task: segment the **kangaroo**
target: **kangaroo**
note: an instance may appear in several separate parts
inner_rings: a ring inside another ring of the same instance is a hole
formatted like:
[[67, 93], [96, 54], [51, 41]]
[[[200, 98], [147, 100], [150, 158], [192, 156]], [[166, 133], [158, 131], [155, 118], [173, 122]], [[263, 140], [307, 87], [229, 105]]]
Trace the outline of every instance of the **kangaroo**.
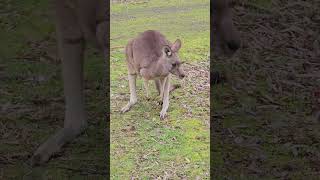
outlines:
[[[212, 0], [211, 3], [211, 15], [213, 23], [213, 27], [211, 31], [211, 38], [214, 50], [214, 56], [219, 56], [224, 55], [230, 58], [240, 47], [241, 42], [239, 33], [237, 29], [233, 24], [231, 8], [231, 0]], [[211, 71], [210, 76], [210, 80], [212, 84], [216, 84], [224, 81], [227, 79], [219, 72], [215, 71]]]
[[87, 120], [85, 108], [83, 89], [83, 58], [85, 47], [85, 41], [92, 44], [103, 52], [105, 59], [107, 59], [108, 50], [108, 38], [107, 40], [109, 29], [108, 10], [108, 1], [104, 0], [92, 0], [88, 1], [78, 0], [53, 0], [52, 2], [55, 10], [57, 39], [59, 55], [62, 62], [62, 72], [65, 100], [65, 112], [64, 127], [53, 135], [36, 150], [30, 160], [31, 166], [43, 164], [48, 161], [51, 156], [60, 150], [62, 146], [71, 141], [84, 131], [87, 126]]
[[211, 15], [213, 22], [213, 31], [211, 31], [211, 37], [212, 35], [214, 41], [215, 53], [220, 54], [224, 54], [229, 56], [236, 52], [239, 48], [241, 43], [239, 33], [236, 27], [234, 26], [232, 18], [231, 5], [231, 1], [229, 0], [213, 0], [215, 1], [211, 1], [212, 10]]
[[178, 52], [181, 47], [181, 40], [177, 39], [173, 44], [168, 41], [160, 32], [153, 30], [149, 30], [142, 33], [135, 38], [129, 41], [126, 47], [126, 59], [128, 70], [128, 74], [130, 93], [130, 99], [127, 105], [122, 108], [121, 111], [123, 113], [129, 111], [132, 106], [137, 103], [136, 86], [136, 80], [137, 74], [143, 78], [147, 96], [149, 95], [148, 88], [148, 84], [147, 86], [149, 80], [154, 80], [157, 89], [163, 102], [162, 107], [160, 114], [160, 119], [164, 119], [167, 113], [167, 110], [169, 106], [170, 78], [170, 74], [173, 74], [177, 76], [181, 79], [185, 77], [185, 74], [181, 67], [182, 62], [180, 60], [178, 56]]

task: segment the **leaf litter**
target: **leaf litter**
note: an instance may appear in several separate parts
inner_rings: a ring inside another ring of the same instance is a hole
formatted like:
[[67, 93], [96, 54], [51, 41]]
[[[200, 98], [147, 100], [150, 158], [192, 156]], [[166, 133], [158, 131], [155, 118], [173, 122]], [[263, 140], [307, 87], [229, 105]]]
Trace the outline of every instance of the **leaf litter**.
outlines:
[[[319, 135], [320, 126], [319, 121], [314, 121], [313, 114], [319, 114], [314, 117], [319, 117], [320, 108], [318, 98], [320, 86], [320, 53], [319, 44], [320, 2], [315, 0], [311, 1], [304, 1], [300, 0], [293, 2], [281, 0], [273, 1], [268, 8], [259, 6], [248, 0], [234, 1], [234, 17], [236, 26], [240, 29], [243, 46], [232, 59], [218, 58], [214, 59], [214, 66], [219, 70], [225, 69], [230, 78], [227, 84], [214, 86], [213, 89], [222, 89], [219, 94], [215, 94], [213, 101], [217, 101], [224, 106], [214, 109], [213, 115], [214, 131], [215, 137], [212, 146], [223, 148], [215, 151], [222, 151], [223, 165], [219, 166], [215, 165], [213, 169], [217, 176], [228, 177], [250, 176], [255, 177], [279, 177], [283, 178], [304, 177], [303, 173], [312, 176], [319, 175]], [[258, 153], [268, 155], [260, 160], [250, 158], [252, 151], [252, 146], [248, 146], [248, 139], [256, 139], [252, 141]], [[243, 98], [249, 98], [255, 101], [243, 102]], [[251, 106], [253, 113], [246, 111]]]

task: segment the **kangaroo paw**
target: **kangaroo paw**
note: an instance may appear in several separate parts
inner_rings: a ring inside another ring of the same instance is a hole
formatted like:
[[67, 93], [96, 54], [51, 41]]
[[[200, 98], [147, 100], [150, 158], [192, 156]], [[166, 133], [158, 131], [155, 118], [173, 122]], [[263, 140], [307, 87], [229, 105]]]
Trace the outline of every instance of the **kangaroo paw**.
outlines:
[[161, 111], [160, 114], [160, 119], [163, 120], [166, 118], [167, 112], [165, 111]]
[[64, 128], [59, 131], [54, 135], [52, 136], [35, 151], [34, 155], [29, 159], [31, 166], [34, 166], [41, 165], [47, 162], [50, 158], [53, 155], [60, 151], [62, 146], [69, 142], [79, 135], [85, 128], [84, 127], [77, 129]]
[[170, 90], [169, 91], [170, 93], [177, 89], [181, 87], [181, 85], [179, 84], [174, 84], [170, 86]]

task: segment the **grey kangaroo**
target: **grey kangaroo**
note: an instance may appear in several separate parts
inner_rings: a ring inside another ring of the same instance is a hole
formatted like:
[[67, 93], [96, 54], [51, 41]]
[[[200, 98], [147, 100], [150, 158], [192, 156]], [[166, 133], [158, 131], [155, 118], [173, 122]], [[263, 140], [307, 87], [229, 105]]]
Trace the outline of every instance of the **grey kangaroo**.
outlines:
[[62, 62], [62, 72], [65, 100], [65, 110], [64, 127], [57, 132], [41, 145], [38, 148], [30, 160], [31, 165], [39, 165], [45, 163], [52, 155], [60, 150], [62, 146], [71, 141], [87, 128], [87, 115], [85, 111], [85, 106], [83, 90], [83, 58], [85, 47], [85, 42], [91, 43], [96, 47], [101, 50], [106, 58], [109, 50], [107, 47], [109, 39], [107, 39], [108, 35], [109, 22], [108, 17], [108, 1], [104, 0], [52, 0], [55, 9], [56, 27], [59, 55]]
[[[211, 56], [215, 57], [223, 55], [229, 57], [231, 57], [240, 47], [241, 42], [239, 33], [237, 29], [233, 24], [231, 8], [231, 0], [212, 0], [211, 3], [211, 17], [213, 22], [213, 26], [211, 32], [211, 37], [214, 50], [214, 54]], [[212, 83], [212, 85], [222, 82], [227, 79], [221, 74], [222, 73], [217, 71], [211, 70], [210, 73], [210, 80]], [[212, 65], [211, 69], [215, 67]]]
[[232, 18], [231, 5], [231, 0], [213, 0], [211, 3], [212, 8], [211, 17], [213, 20], [213, 31], [211, 31], [211, 36], [213, 37], [214, 41], [213, 43], [215, 48], [215, 54], [219, 54], [218, 55], [222, 54], [230, 56], [238, 50], [241, 44], [240, 37], [239, 33], [236, 27], [234, 26]]
[[138, 74], [143, 77], [147, 96], [149, 96], [148, 87], [148, 80], [154, 80], [157, 89], [163, 102], [162, 107], [160, 114], [160, 118], [164, 119], [167, 113], [167, 110], [169, 106], [170, 78], [170, 74], [173, 74], [177, 76], [181, 79], [185, 77], [185, 75], [181, 67], [181, 62], [178, 56], [178, 52], [181, 47], [181, 42], [178, 38], [173, 44], [166, 39], [164, 35], [157, 31], [149, 30], [142, 33], [137, 37], [129, 41], [126, 47], [126, 60], [128, 68], [128, 74], [130, 93], [130, 100], [127, 105], [122, 108], [121, 111], [123, 113], [129, 111], [132, 106], [137, 102], [136, 87], [136, 78]]

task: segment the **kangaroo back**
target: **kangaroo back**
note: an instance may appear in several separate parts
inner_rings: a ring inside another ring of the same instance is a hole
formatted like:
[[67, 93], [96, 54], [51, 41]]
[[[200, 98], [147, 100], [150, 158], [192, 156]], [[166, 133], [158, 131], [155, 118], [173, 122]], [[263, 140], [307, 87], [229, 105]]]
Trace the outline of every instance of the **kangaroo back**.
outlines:
[[164, 45], [170, 46], [171, 44], [160, 32], [152, 30], [149, 30], [142, 33], [135, 39], [132, 47], [133, 51], [133, 57], [137, 65], [138, 63], [140, 68], [146, 68], [152, 63], [156, 62], [162, 55], [162, 49]]

